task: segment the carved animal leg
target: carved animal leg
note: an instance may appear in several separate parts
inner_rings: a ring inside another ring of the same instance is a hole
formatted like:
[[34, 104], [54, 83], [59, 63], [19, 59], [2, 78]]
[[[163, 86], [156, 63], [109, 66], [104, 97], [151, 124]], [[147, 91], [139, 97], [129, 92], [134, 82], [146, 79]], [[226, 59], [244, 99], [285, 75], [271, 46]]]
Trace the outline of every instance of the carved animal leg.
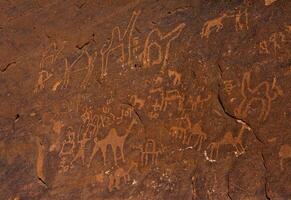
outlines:
[[114, 187], [115, 179], [113, 175], [109, 175], [109, 180], [108, 187], [110, 193], [112, 191]]
[[[90, 157], [89, 162], [87, 166], [89, 168], [91, 165], [91, 163], [98, 150], [98, 147], [94, 146], [93, 151]], [[72, 160], [72, 162], [73, 162], [73, 161]]]
[[282, 171], [284, 170], [283, 161], [285, 159], [281, 158], [280, 161], [280, 167]]

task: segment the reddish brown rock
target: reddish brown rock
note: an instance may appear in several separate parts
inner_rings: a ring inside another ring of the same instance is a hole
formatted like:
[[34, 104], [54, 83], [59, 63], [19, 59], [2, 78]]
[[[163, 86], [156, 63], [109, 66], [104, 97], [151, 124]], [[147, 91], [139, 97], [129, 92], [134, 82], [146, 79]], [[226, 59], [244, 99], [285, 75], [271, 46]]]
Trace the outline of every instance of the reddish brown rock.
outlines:
[[290, 31], [290, 2], [282, 0], [206, 1], [195, 0], [169, 1], [62, 1], [58, 0], [20, 1], [0, 1], [0, 199], [16, 200], [79, 199], [221, 199], [246, 200], [276, 199], [280, 200], [291, 199], [291, 139], [290, 132], [291, 94]]

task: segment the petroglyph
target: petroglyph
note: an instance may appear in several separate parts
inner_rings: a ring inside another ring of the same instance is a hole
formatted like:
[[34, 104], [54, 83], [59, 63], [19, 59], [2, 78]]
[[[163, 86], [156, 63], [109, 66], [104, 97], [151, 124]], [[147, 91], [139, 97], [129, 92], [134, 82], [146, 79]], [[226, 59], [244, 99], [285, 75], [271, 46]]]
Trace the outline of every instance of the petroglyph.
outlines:
[[265, 0], [265, 6], [268, 6], [272, 4], [278, 0]]
[[57, 59], [63, 50], [64, 48], [64, 42], [63, 45], [60, 49], [55, 42], [51, 44], [50, 44], [48, 48], [42, 53], [42, 56], [40, 64], [40, 69], [47, 69], [45, 68], [55, 63]]
[[42, 69], [39, 73], [39, 76], [36, 84], [34, 89], [34, 93], [38, 93], [44, 89], [45, 88], [45, 84], [53, 75], [54, 74], [47, 72], [49, 71], [43, 70]]
[[167, 111], [166, 110], [168, 106], [168, 104], [172, 103], [173, 102], [178, 101], [178, 109], [180, 112], [183, 108], [184, 98], [185, 100], [184, 94], [180, 93], [178, 90], [174, 89], [175, 90], [169, 90], [165, 92], [164, 101], [163, 111]]
[[202, 109], [205, 103], [209, 101], [211, 99], [212, 95], [210, 94], [207, 95], [207, 96], [203, 98], [201, 95], [198, 95], [195, 100], [192, 96], [189, 97], [188, 102], [189, 103], [191, 107], [191, 111], [195, 111], [199, 109]]
[[75, 141], [76, 133], [74, 132], [72, 127], [68, 127], [66, 133], [66, 137], [64, 141], [63, 142], [61, 149], [59, 153], [59, 157], [61, 158], [59, 169], [60, 167], [60, 172], [67, 172], [70, 168], [70, 163], [68, 163], [69, 157], [73, 155], [74, 153], [75, 145]]
[[[153, 29], [148, 35], [145, 42], [143, 54], [143, 67], [148, 68], [154, 65], [160, 65], [161, 63], [161, 70], [163, 73], [167, 65], [170, 55], [170, 51], [171, 43], [179, 37], [182, 31], [185, 27], [186, 25], [185, 23], [181, 23], [171, 31], [165, 34], [164, 34], [157, 28]], [[157, 55], [154, 59], [151, 55], [152, 51], [157, 51]]]
[[259, 44], [259, 53], [264, 54], [271, 54], [277, 55], [278, 51], [280, 51], [281, 48], [282, 50], [282, 46], [286, 40], [286, 37], [284, 33], [282, 32], [278, 32], [276, 33], [272, 33], [270, 37], [266, 40], [261, 41]]
[[90, 55], [87, 49], [83, 50], [85, 51], [85, 55], [87, 56], [87, 71], [84, 79], [83, 80], [82, 84], [81, 82], [81, 86], [84, 90], [86, 88], [89, 82], [93, 72], [94, 68], [94, 63], [97, 56], [97, 52], [96, 51], [92, 54], [94, 55]]
[[64, 123], [63, 122], [58, 120], [58, 121], [53, 120], [53, 124], [52, 128], [53, 132], [55, 135], [55, 142], [50, 146], [49, 150], [50, 152], [57, 151], [57, 153], [60, 149], [61, 143], [60, 145], [61, 135], [61, 131], [64, 126]]
[[203, 143], [207, 138], [207, 134], [202, 130], [201, 124], [202, 122], [200, 121], [192, 125], [192, 123], [189, 118], [187, 118], [188, 124], [190, 125], [188, 125], [190, 129], [190, 135], [188, 137], [186, 144], [189, 145], [193, 137], [197, 136], [197, 139], [195, 145], [194, 143], [194, 147], [197, 147], [197, 151], [200, 151]]
[[136, 107], [140, 110], [144, 107], [145, 104], [145, 100], [144, 100], [140, 98], [136, 95], [132, 95], [130, 98], [130, 103], [131, 101], [132, 105]]
[[181, 75], [182, 77], [181, 73], [179, 73], [174, 70], [168, 70], [168, 75], [170, 78], [173, 77], [173, 85], [176, 86], [181, 84]]
[[122, 179], [123, 179], [125, 184], [129, 182], [131, 179], [130, 172], [137, 168], [137, 163], [133, 162], [132, 161], [128, 169], [127, 170], [121, 167], [117, 168], [114, 173], [109, 175], [109, 179], [108, 188], [109, 192], [112, 192], [115, 187], [118, 191], [121, 187]]
[[157, 165], [159, 157], [159, 155], [161, 155], [163, 151], [163, 147], [159, 148], [157, 146], [156, 142], [152, 139], [148, 139], [145, 144], [133, 147], [135, 148], [133, 149], [138, 149], [140, 152], [140, 158], [141, 164], [142, 166], [153, 165]]
[[242, 11], [240, 8], [238, 11], [238, 13], [235, 13], [235, 28], [237, 32], [242, 31], [244, 29], [248, 30], [249, 29], [248, 24], [248, 10], [246, 9]]
[[76, 71], [71, 70], [73, 69], [73, 68], [81, 58], [83, 56], [84, 52], [82, 50], [82, 53], [70, 64], [68, 64], [68, 60], [66, 57], [64, 61], [65, 61], [65, 68], [63, 80], [62, 84], [62, 88], [64, 89], [68, 87], [70, 80], [71, 74]]
[[79, 147], [78, 151], [77, 152], [77, 153], [74, 158], [71, 162], [71, 167], [73, 164], [73, 163], [79, 159], [83, 160], [82, 161], [82, 164], [85, 165], [85, 155], [86, 145], [91, 138], [87, 138], [86, 135], [87, 134], [84, 134], [81, 140], [78, 141]]
[[256, 86], [252, 88], [250, 82], [251, 74], [250, 72], [246, 72], [243, 77], [242, 81], [241, 90], [241, 94], [243, 98], [239, 105], [235, 110], [235, 112], [236, 116], [246, 118], [248, 115], [248, 111], [250, 110], [250, 106], [255, 102], [260, 102], [262, 106], [261, 109], [259, 116], [259, 120], [265, 121], [267, 118], [271, 109], [272, 101], [276, 100], [279, 96], [283, 96], [283, 92], [280, 87], [276, 85], [276, 79], [274, 76], [271, 86], [271, 88], [269, 82], [265, 81], [262, 82]]
[[[123, 35], [122, 36], [120, 30], [119, 26], [116, 27], [112, 30], [110, 42], [108, 44], [104, 44], [101, 50], [100, 51], [102, 59], [101, 74], [101, 78], [104, 78], [107, 74], [108, 63], [109, 57], [112, 52], [118, 49], [121, 53], [121, 57], [120, 59], [123, 66], [126, 64], [131, 65], [132, 61], [132, 37], [133, 31], [135, 27], [136, 21], [141, 12], [139, 11], [134, 11], [131, 18], [129, 23]], [[127, 55], [126, 54], [126, 50], [127, 52], [128, 50]]]
[[124, 163], [125, 159], [124, 154], [124, 143], [129, 134], [132, 130], [133, 126], [137, 124], [137, 120], [133, 118], [127, 130], [126, 130], [124, 135], [120, 136], [119, 136], [117, 131], [115, 128], [111, 128], [109, 131], [108, 135], [103, 139], [99, 140], [98, 139], [96, 136], [94, 139], [94, 146], [90, 159], [88, 166], [89, 168], [91, 165], [91, 163], [94, 157], [98, 151], [99, 150], [101, 151], [103, 158], [103, 162], [105, 166], [107, 147], [110, 146], [111, 146], [113, 153], [115, 165], [117, 165], [117, 149], [119, 149], [121, 153], [121, 159]]
[[212, 31], [218, 32], [219, 31], [223, 28], [223, 20], [228, 17], [230, 17], [227, 13], [223, 13], [220, 17], [215, 18], [204, 23], [201, 34], [201, 38], [209, 38], [209, 34], [210, 35]]
[[243, 9], [242, 9], [238, 8], [240, 9], [235, 9], [235, 11], [232, 11], [224, 13], [220, 16], [211, 20], [208, 20], [208, 21], [204, 23], [201, 34], [201, 38], [205, 38], [208, 39], [210, 35], [213, 31], [218, 32], [222, 30], [224, 26], [223, 23], [224, 20], [228, 18], [233, 18], [235, 23], [235, 30], [238, 32], [243, 30], [247, 30], [249, 29], [248, 24], [249, 19], [248, 15], [248, 11], [247, 8]]
[[236, 86], [234, 85], [233, 80], [225, 80], [224, 82], [223, 80], [224, 86], [224, 90], [228, 95], [232, 95], [231, 94], [233, 90]]
[[231, 131], [227, 131], [224, 135], [222, 139], [217, 142], [213, 142], [209, 144], [207, 148], [211, 149], [210, 150], [210, 158], [213, 159], [213, 158], [217, 159], [219, 155], [219, 152], [220, 146], [225, 145], [232, 145], [235, 149], [236, 150], [234, 154], [239, 155], [245, 152], [245, 149], [242, 143], [243, 141], [243, 135], [245, 130], [251, 131], [249, 130], [251, 130], [249, 126], [246, 124], [240, 121], [241, 127], [237, 136], [234, 136], [232, 132]]
[[284, 160], [289, 159], [291, 159], [291, 146], [287, 144], [285, 144], [281, 146], [279, 151], [279, 155], [280, 163], [281, 170], [284, 170], [284, 165], [283, 165]]

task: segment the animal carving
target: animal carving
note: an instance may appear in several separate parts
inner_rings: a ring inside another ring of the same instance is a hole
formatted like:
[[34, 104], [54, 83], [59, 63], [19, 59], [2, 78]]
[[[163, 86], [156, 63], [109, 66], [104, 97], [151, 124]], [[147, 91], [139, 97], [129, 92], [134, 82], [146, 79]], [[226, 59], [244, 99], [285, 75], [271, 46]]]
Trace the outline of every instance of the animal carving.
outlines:
[[285, 144], [281, 146], [279, 152], [280, 164], [281, 170], [284, 170], [283, 161], [286, 159], [290, 159], [291, 157], [291, 146], [287, 144]]
[[196, 123], [192, 126], [190, 126], [191, 130], [190, 128], [190, 134], [189, 136], [186, 144], [188, 144], [189, 145], [192, 139], [192, 137], [197, 136], [197, 140], [195, 144], [194, 143], [194, 147], [197, 147], [197, 150], [200, 151], [203, 143], [207, 138], [207, 134], [203, 131], [201, 125], [201, 121], [200, 121]]
[[[121, 61], [124, 65], [126, 61], [130, 65], [132, 61], [132, 54], [131, 56], [132, 47], [131, 49], [132, 43], [132, 35], [135, 25], [137, 19], [140, 14], [140, 11], [134, 11], [129, 23], [123, 35], [121, 35], [120, 29], [117, 25], [112, 31], [110, 42], [108, 44], [104, 44], [100, 52], [101, 54], [102, 59], [101, 74], [101, 78], [105, 77], [107, 74], [108, 60], [111, 53], [116, 50], [120, 50], [121, 54]], [[125, 53], [128, 49], [127, 58], [126, 57]]]
[[146, 143], [144, 145], [140, 145], [133, 148], [140, 150], [141, 156], [140, 155], [141, 164], [142, 166], [146, 166], [150, 164], [152, 164], [156, 165], [158, 161], [158, 157], [162, 152], [163, 151], [158, 149], [155, 141], [151, 139], [148, 139]]
[[98, 140], [96, 136], [94, 139], [94, 141], [95, 145], [92, 152], [88, 166], [89, 168], [90, 166], [92, 161], [98, 150], [102, 150], [101, 151], [103, 158], [104, 165], [105, 165], [107, 148], [110, 145], [113, 151], [114, 161], [117, 166], [117, 149], [119, 149], [121, 153], [121, 158], [123, 162], [125, 161], [124, 154], [124, 144], [125, 140], [131, 131], [134, 125], [137, 124], [137, 120], [135, 119], [133, 119], [130, 124], [128, 129], [127, 129], [125, 134], [121, 136], [119, 136], [116, 129], [115, 128], [111, 128], [109, 131], [108, 135], [103, 139], [102, 140]]
[[109, 182], [108, 186], [109, 192], [113, 191], [113, 190], [115, 187], [118, 191], [120, 188], [122, 179], [123, 179], [125, 183], [129, 182], [131, 178], [130, 176], [130, 172], [135, 168], [137, 168], [137, 164], [134, 162], [132, 162], [129, 168], [126, 170], [123, 168], [118, 168], [114, 173], [109, 175]]
[[[181, 24], [174, 28], [173, 30], [166, 34], [162, 34], [158, 28], [153, 29], [148, 35], [145, 42], [143, 54], [143, 66], [147, 68], [153, 65], [159, 64], [163, 65], [161, 67], [161, 71], [164, 72], [164, 70], [167, 65], [169, 58], [170, 47], [172, 42], [173, 41], [177, 39], [186, 25], [185, 23], [181, 23]], [[157, 51], [157, 57], [155, 58], [152, 57], [152, 51], [156, 49]]]
[[168, 70], [168, 75], [170, 78], [173, 77], [173, 85], [176, 86], [181, 84], [181, 74], [173, 70]]
[[217, 142], [213, 142], [207, 146], [210, 148], [210, 154], [211, 158], [218, 157], [219, 151], [220, 146], [225, 145], [231, 145], [235, 148], [236, 152], [236, 153], [240, 154], [244, 152], [245, 150], [242, 143], [242, 139], [245, 128], [246, 129], [250, 131], [250, 128], [244, 123], [240, 121], [239, 121], [241, 124], [242, 125], [240, 130], [239, 131], [238, 136], [235, 137], [231, 131], [227, 131], [221, 140]]
[[204, 23], [203, 28], [201, 34], [201, 38], [208, 38], [212, 31], [215, 30], [216, 32], [220, 31], [223, 27], [223, 20], [227, 17], [229, 16], [225, 13], [223, 13], [222, 16], [219, 17], [208, 21]]
[[185, 128], [176, 126], [172, 126], [170, 129], [170, 136], [174, 137], [176, 139], [182, 139], [183, 137], [183, 144], [186, 140], [186, 136], [187, 130]]
[[255, 102], [259, 101], [262, 105], [261, 110], [259, 117], [259, 120], [265, 121], [266, 120], [271, 108], [271, 105], [272, 101], [276, 100], [278, 97], [283, 95], [283, 91], [281, 90], [279, 86], [276, 85], [276, 78], [273, 79], [273, 82], [271, 88], [270, 85], [267, 81], [264, 81], [259, 84], [255, 87], [251, 89], [250, 78], [251, 74], [248, 72], [244, 74], [242, 82], [241, 91], [243, 98], [238, 107], [235, 111], [235, 114], [239, 117], [243, 117], [243, 118], [247, 117], [250, 106]]
[[178, 110], [181, 111], [183, 107], [183, 103], [185, 98], [183, 94], [179, 94], [181, 93], [179, 91], [175, 89], [176, 90], [170, 90], [165, 92], [164, 98], [163, 111], [166, 111], [168, 104], [175, 101], [178, 101]]

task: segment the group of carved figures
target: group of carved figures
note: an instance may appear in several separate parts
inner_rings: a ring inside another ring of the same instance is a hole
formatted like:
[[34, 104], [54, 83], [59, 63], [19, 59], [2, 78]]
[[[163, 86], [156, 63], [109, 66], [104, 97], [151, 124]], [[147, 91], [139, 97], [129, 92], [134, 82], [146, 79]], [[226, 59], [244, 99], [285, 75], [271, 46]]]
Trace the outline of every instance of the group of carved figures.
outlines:
[[[94, 143], [93, 145], [93, 149], [88, 162], [87, 167], [90, 167], [92, 162], [98, 151], [100, 151], [102, 156], [104, 166], [107, 158], [108, 147], [110, 146], [112, 150], [115, 165], [118, 165], [118, 160], [125, 161], [124, 152], [124, 145], [125, 141], [128, 136], [132, 131], [133, 127], [137, 124], [137, 120], [133, 118], [130, 123], [124, 134], [121, 136], [115, 128], [111, 128], [105, 138], [99, 140], [96, 135], [93, 139]], [[71, 129], [73, 128], [68, 128], [67, 133], [67, 137], [64, 141], [61, 149], [59, 155], [61, 159], [67, 156], [74, 157], [71, 161], [64, 171], [68, 171], [67, 170], [74, 165], [73, 164], [79, 160], [81, 160], [83, 165], [85, 165], [86, 152], [84, 151], [88, 148], [86, 146], [89, 141], [92, 141], [92, 134], [87, 134], [87, 132], [83, 132], [82, 136], [77, 142], [78, 145], [76, 145], [76, 133]], [[117, 151], [119, 150], [120, 154], [119, 158]], [[90, 130], [91, 132], [94, 130]], [[62, 160], [61, 165], [62, 167]]]

